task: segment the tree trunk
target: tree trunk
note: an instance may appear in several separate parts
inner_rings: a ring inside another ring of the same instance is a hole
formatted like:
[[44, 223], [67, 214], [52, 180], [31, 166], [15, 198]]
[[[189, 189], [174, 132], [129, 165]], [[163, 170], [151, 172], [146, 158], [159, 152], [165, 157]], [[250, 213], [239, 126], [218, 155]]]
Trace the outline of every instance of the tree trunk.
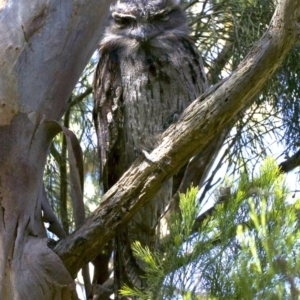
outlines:
[[43, 172], [47, 154], [51, 140], [57, 131], [47, 120], [59, 120], [68, 107], [68, 100], [75, 84], [92, 53], [96, 49], [97, 43], [103, 30], [103, 25], [109, 5], [113, 1], [95, 0], [87, 1], [23, 0], [0, 1], [0, 206], [0, 299], [77, 299], [73, 279], [56, 253], [49, 248], [46, 233], [42, 221], [41, 200]]

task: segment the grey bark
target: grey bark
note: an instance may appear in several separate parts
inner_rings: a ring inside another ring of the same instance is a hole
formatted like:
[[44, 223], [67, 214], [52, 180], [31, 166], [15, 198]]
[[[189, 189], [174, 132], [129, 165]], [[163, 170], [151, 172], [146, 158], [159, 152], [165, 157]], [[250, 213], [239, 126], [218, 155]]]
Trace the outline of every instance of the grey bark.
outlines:
[[47, 153], [51, 140], [56, 130], [45, 121], [49, 119], [59, 120], [68, 107], [68, 101], [73, 88], [92, 53], [96, 47], [101, 35], [107, 10], [112, 1], [94, 0], [89, 1], [25, 0], [2, 0], [0, 4], [0, 207], [0, 299], [76, 299], [75, 285], [72, 278], [60, 259], [48, 246], [44, 227], [42, 221], [40, 192], [42, 185], [43, 171]]

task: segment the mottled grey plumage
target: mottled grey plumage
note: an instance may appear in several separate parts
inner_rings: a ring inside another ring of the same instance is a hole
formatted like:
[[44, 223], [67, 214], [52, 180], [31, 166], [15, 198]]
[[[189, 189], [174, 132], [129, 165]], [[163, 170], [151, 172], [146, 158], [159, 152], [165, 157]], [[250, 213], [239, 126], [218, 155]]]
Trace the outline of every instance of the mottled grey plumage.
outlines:
[[[107, 191], [121, 176], [143, 150], [151, 151], [158, 145], [160, 135], [182, 112], [185, 108], [205, 90], [207, 85], [201, 57], [196, 47], [188, 36], [188, 28], [185, 15], [177, 0], [167, 0], [139, 1], [135, 0], [125, 1], [119, 0], [111, 9], [110, 22], [100, 45], [100, 60], [97, 67], [94, 85], [95, 103], [95, 116], [101, 159], [101, 173], [104, 190]], [[137, 214], [120, 240], [119, 248], [128, 248], [133, 241], [140, 240], [142, 244], [154, 246], [155, 228], [172, 194], [172, 180], [169, 180], [151, 202]], [[131, 257], [131, 261], [118, 262], [120, 270], [126, 270], [120, 276], [126, 281], [139, 285], [138, 279], [133, 277], [137, 266]], [[117, 249], [121, 252], [126, 250]]]

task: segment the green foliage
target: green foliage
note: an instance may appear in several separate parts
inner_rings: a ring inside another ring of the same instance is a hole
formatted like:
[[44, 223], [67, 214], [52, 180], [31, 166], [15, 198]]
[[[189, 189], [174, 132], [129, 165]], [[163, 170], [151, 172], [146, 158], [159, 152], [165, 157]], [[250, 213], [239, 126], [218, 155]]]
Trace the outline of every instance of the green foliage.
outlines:
[[258, 174], [249, 179], [244, 172], [236, 184], [231, 187], [231, 196], [224, 202], [218, 203], [220, 194], [216, 196], [217, 201], [211, 213], [206, 213], [199, 226], [195, 229], [195, 220], [202, 217], [199, 213], [200, 208], [197, 200], [197, 189], [192, 187], [185, 195], [180, 195], [180, 204], [181, 216], [174, 215], [169, 226], [169, 235], [161, 241], [161, 252], [152, 252], [147, 248], [143, 248], [138, 241], [133, 244], [134, 255], [146, 264], [145, 277], [149, 287], [144, 290], [132, 289], [126, 286], [120, 291], [122, 295], [133, 296], [143, 299], [246, 299], [298, 299], [300, 284], [300, 262], [298, 258], [300, 251], [299, 243], [300, 234], [298, 217], [300, 204], [300, 199], [291, 204], [287, 201], [289, 194], [284, 179], [273, 159], [267, 158], [260, 168]]
[[[274, 161], [268, 158], [261, 167], [259, 175], [249, 180], [243, 175], [238, 184], [237, 189], [232, 196], [231, 201], [236, 201], [240, 203], [236, 216], [237, 221], [234, 239], [236, 245], [234, 255], [230, 254], [223, 264], [229, 272], [227, 274], [221, 271], [218, 277], [220, 288], [210, 291], [219, 299], [298, 299], [299, 285], [299, 263], [295, 254], [299, 252], [299, 235], [298, 212], [300, 201], [290, 204], [286, 201], [289, 194], [285, 184], [283, 176], [279, 171]], [[218, 213], [222, 214], [221, 206]]]
[[236, 296], [240, 295], [245, 298], [245, 294], [250, 299], [298, 299], [299, 295], [299, 271], [300, 263], [297, 258], [297, 254], [300, 250], [299, 238], [300, 236], [298, 216], [299, 200], [294, 205], [288, 205], [285, 201], [287, 192], [284, 186], [283, 177], [275, 167], [272, 168], [271, 161], [267, 161], [260, 171], [265, 175], [255, 182], [260, 185], [257, 195], [248, 199], [250, 221], [246, 224], [239, 224], [237, 228], [237, 238], [241, 247], [241, 252], [234, 264], [234, 269], [232, 273], [233, 281], [233, 288]]
[[210, 78], [212, 83], [215, 83], [232, 71], [244, 57], [252, 46], [264, 33], [270, 21], [275, 8], [274, 0], [213, 0], [209, 1], [201, 0], [196, 1], [186, 0], [184, 2], [190, 23], [192, 35], [196, 40], [203, 55], [205, 62], [209, 67]]
[[123, 295], [129, 295], [138, 297], [140, 299], [160, 299], [164, 296], [170, 299], [174, 295], [175, 289], [178, 295], [182, 295], [186, 299], [190, 292], [188, 289], [188, 278], [179, 281], [177, 277], [178, 274], [177, 269], [184, 269], [186, 273], [190, 267], [189, 264], [193, 262], [199, 254], [203, 252], [204, 248], [190, 251], [194, 244], [193, 229], [194, 221], [199, 211], [199, 206], [197, 202], [196, 197], [198, 190], [197, 188], [191, 187], [187, 193], [180, 195], [180, 208], [182, 213], [181, 218], [177, 214], [172, 217], [171, 225], [169, 229], [170, 233], [168, 237], [162, 241], [161, 248], [162, 252], [151, 252], [148, 247], [143, 248], [137, 240], [132, 246], [134, 255], [146, 264], [146, 273], [145, 277], [149, 287], [149, 290], [141, 291], [124, 286], [120, 292]]
[[[274, 153], [274, 149], [286, 155], [292, 155], [299, 147], [300, 117], [299, 98], [300, 94], [299, 83], [299, 42], [285, 60], [281, 67], [251, 104], [240, 113], [232, 130], [225, 141], [225, 152], [216, 162], [212, 177], [222, 165], [227, 166], [227, 174], [239, 174], [241, 166], [250, 172], [258, 161], [262, 161], [266, 156], [271, 155], [279, 157], [279, 153]], [[192, 36], [195, 40], [203, 56], [209, 82], [213, 84], [230, 75], [245, 57], [251, 48], [267, 30], [278, 1], [270, 0], [212, 0], [208, 1], [202, 0], [183, 0], [187, 12]], [[213, 179], [209, 178], [208, 187]], [[280, 147], [273, 147], [276, 142]]]

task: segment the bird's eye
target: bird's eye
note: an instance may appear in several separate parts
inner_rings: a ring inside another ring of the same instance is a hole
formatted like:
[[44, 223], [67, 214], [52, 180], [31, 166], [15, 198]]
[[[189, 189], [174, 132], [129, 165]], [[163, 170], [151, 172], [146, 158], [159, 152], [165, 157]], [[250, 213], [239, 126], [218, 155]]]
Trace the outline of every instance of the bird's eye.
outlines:
[[157, 14], [154, 18], [156, 21], [165, 22], [169, 20], [170, 18], [169, 13], [164, 13], [160, 14]]
[[134, 19], [129, 17], [116, 17], [114, 18], [116, 25], [120, 28], [124, 28], [129, 26], [133, 24], [134, 23]]

